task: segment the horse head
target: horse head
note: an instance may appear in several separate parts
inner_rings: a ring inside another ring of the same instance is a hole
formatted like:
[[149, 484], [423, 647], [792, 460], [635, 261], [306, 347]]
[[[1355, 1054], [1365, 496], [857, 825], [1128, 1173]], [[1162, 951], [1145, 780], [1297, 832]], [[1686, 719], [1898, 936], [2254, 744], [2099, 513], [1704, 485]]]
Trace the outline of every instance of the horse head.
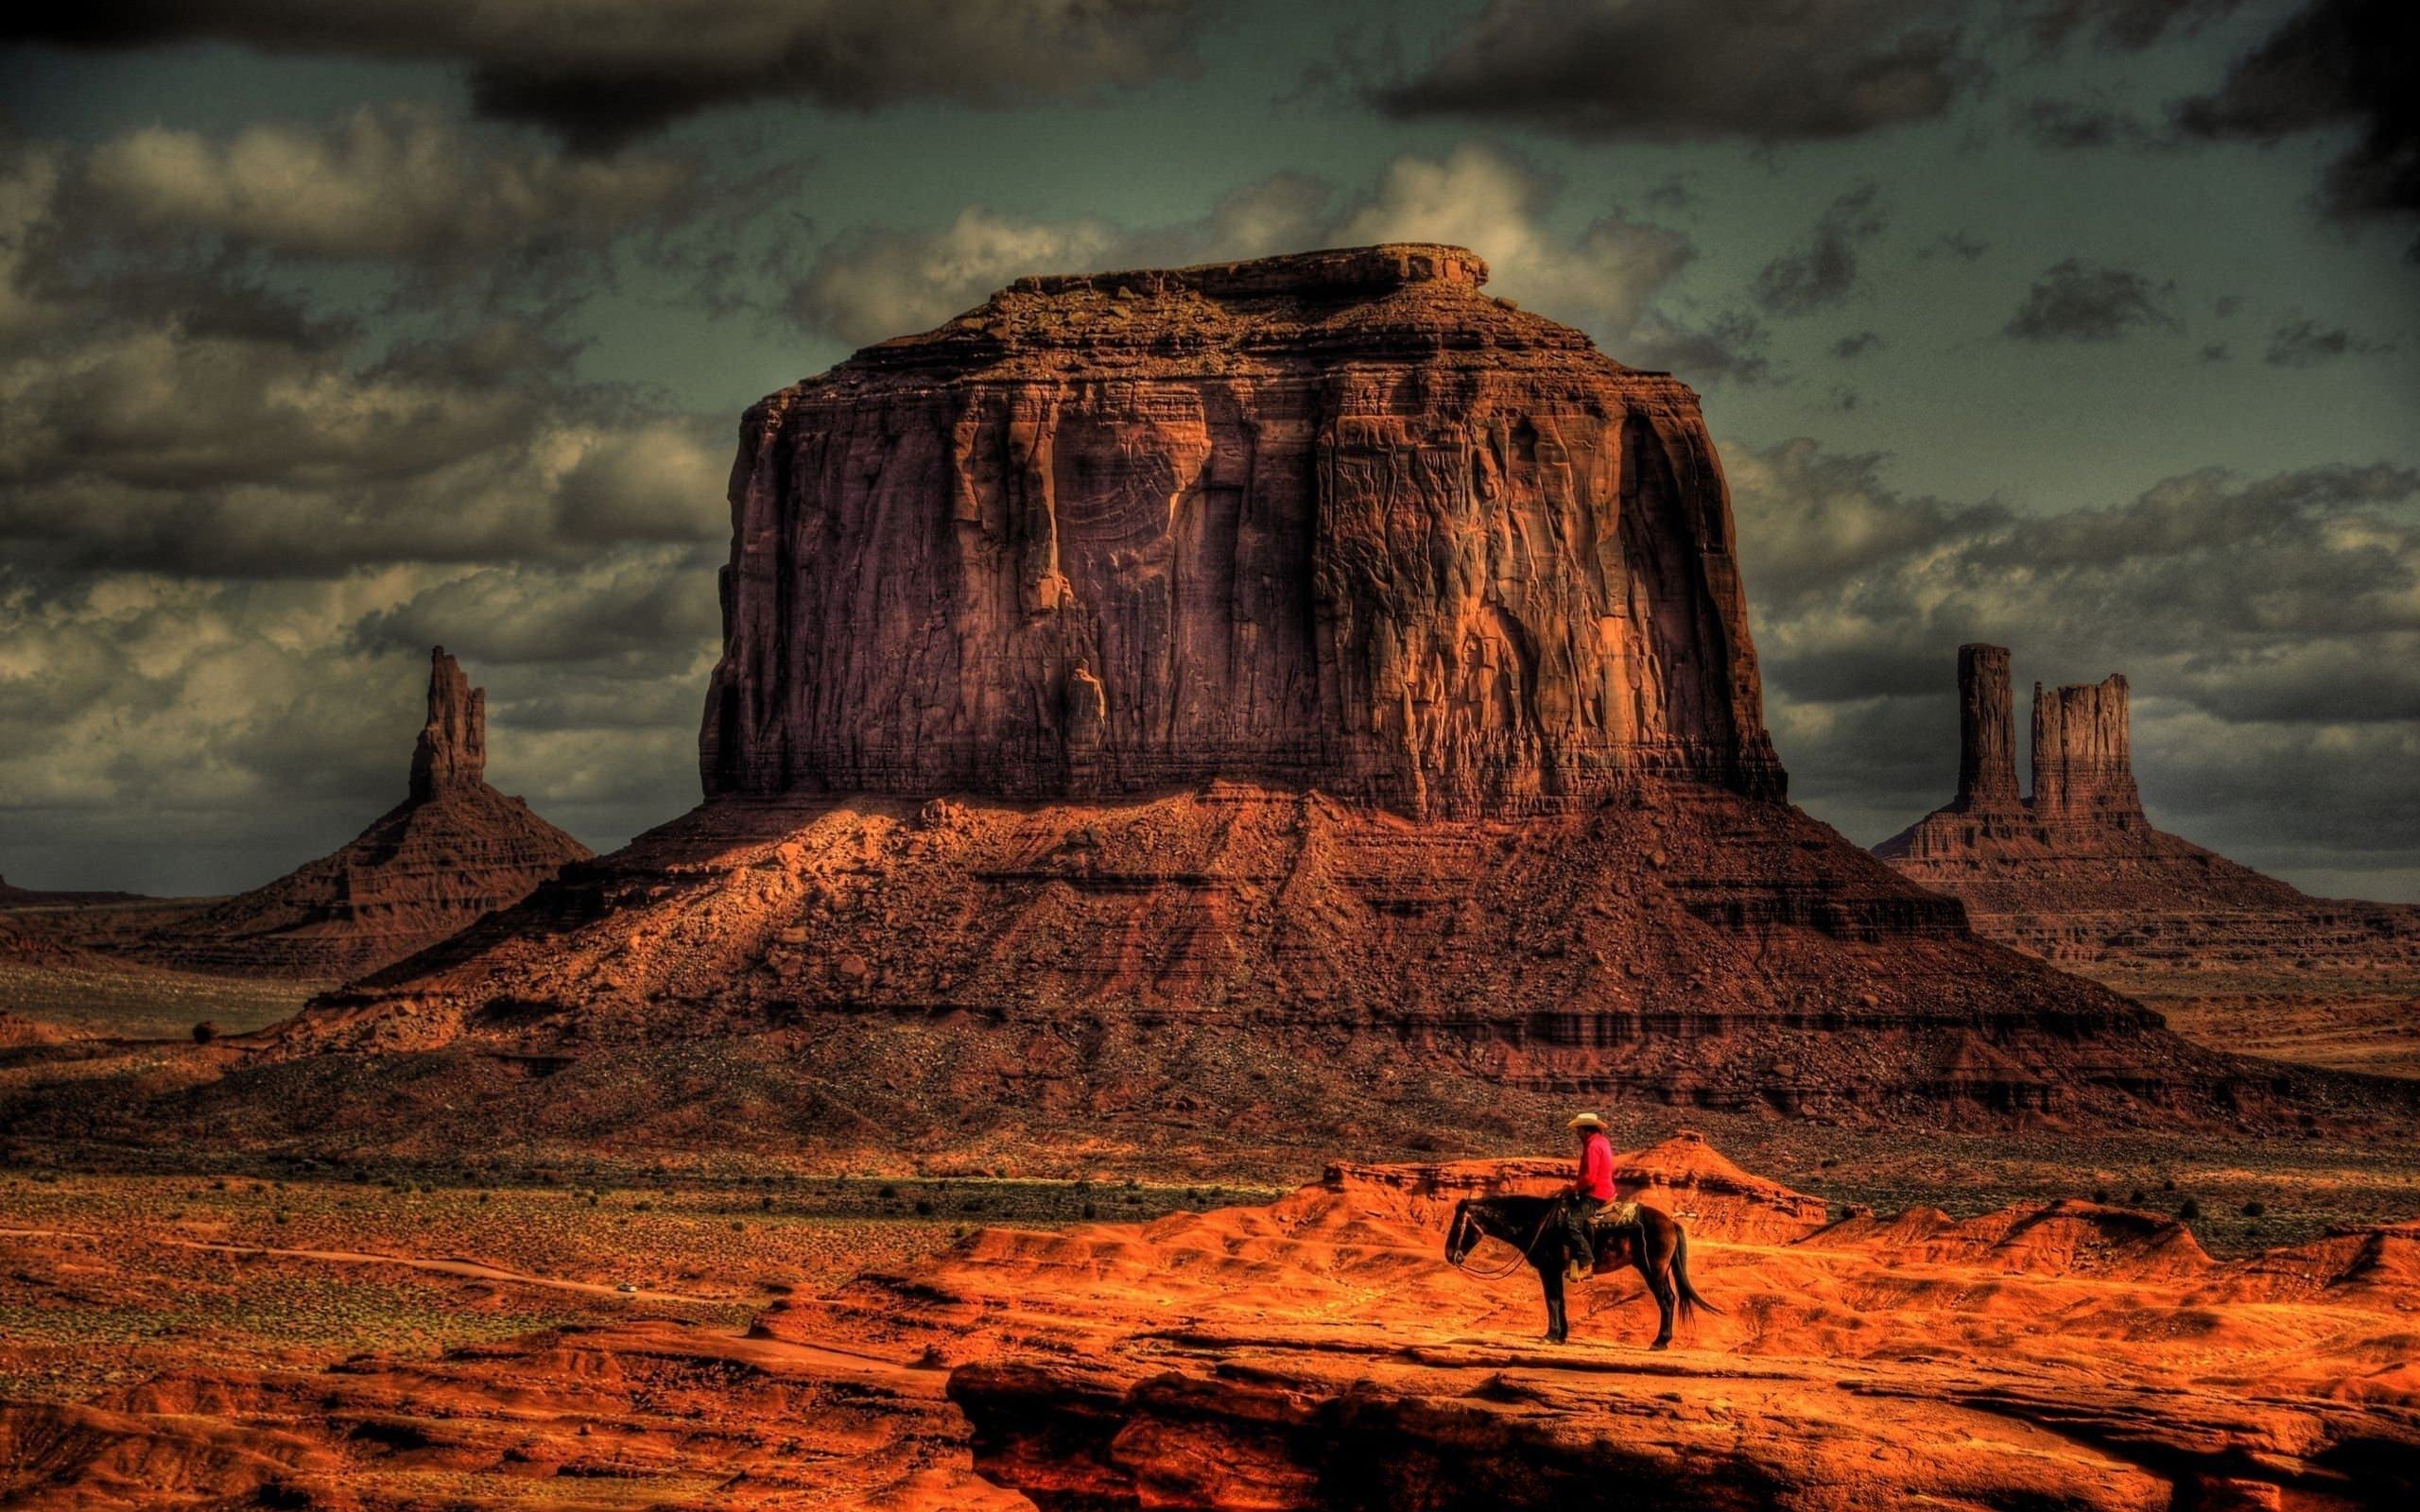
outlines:
[[1459, 1267], [1482, 1234], [1470, 1213], [1471, 1199], [1465, 1198], [1457, 1203], [1447, 1234], [1444, 1253], [1448, 1263]]

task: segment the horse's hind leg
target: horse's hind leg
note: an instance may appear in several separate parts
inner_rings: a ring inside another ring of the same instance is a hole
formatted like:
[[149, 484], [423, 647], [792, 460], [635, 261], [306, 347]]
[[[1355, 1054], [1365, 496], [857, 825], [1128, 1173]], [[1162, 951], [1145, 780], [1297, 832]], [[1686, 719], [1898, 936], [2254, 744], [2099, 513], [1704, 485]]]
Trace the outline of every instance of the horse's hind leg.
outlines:
[[1649, 1348], [1658, 1350], [1668, 1349], [1674, 1332], [1677, 1293], [1668, 1269], [1650, 1262], [1640, 1266], [1650, 1291], [1656, 1302], [1659, 1310], [1659, 1331]]
[[1568, 1332], [1565, 1300], [1564, 1279], [1559, 1263], [1541, 1269], [1541, 1279], [1544, 1289], [1547, 1317], [1547, 1341], [1559, 1344], [1566, 1341]]

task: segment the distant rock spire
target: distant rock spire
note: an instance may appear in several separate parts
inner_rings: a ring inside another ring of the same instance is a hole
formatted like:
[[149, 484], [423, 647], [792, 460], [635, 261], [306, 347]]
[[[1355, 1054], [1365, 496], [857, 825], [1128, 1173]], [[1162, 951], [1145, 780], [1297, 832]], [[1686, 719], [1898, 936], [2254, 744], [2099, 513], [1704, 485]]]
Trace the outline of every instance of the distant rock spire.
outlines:
[[455, 659], [439, 646], [432, 649], [426, 721], [416, 745], [411, 765], [410, 792], [413, 800], [427, 800], [445, 791], [479, 786], [484, 781], [484, 690], [472, 689]]
[[2113, 674], [2099, 684], [2070, 685], [2048, 690], [2035, 684], [2032, 730], [2033, 812], [2043, 817], [2095, 816], [2140, 818], [2143, 809], [2131, 765], [2128, 684], [2124, 676]]
[[1958, 676], [1961, 702], [1961, 752], [1958, 792], [1952, 807], [1961, 812], [2014, 809], [2021, 806], [2015, 766], [2009, 649], [1995, 645], [1972, 643], [1958, 648]]

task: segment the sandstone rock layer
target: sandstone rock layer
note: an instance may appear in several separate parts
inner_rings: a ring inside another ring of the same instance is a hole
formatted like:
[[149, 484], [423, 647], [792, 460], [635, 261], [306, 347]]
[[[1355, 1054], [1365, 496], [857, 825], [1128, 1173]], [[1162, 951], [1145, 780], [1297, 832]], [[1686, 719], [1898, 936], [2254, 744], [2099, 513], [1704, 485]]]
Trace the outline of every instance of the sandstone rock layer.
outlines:
[[433, 651], [427, 718], [412, 757], [409, 796], [344, 847], [263, 886], [167, 924], [128, 949], [140, 960], [182, 969], [336, 982], [384, 967], [445, 938], [484, 915], [518, 902], [567, 864], [590, 857], [588, 848], [484, 782], [484, 693], [471, 689], [458, 663], [440, 647]]
[[751, 409], [733, 482], [734, 554], [723, 578], [724, 649], [708, 698], [700, 761], [708, 795], [815, 791], [1029, 796], [1123, 793], [1223, 778], [1283, 782], [1426, 815], [1507, 814], [1592, 799], [1639, 771], [1681, 775], [1777, 797], [1784, 779], [1765, 733], [1723, 478], [1692, 392], [1671, 377], [1624, 369], [1574, 332], [1483, 295], [1484, 265], [1458, 248], [1391, 246], [1194, 268], [1025, 280], [934, 332], [884, 343]]
[[[2134, 1003], [1967, 935], [1954, 902], [1917, 888], [1794, 810], [1701, 783], [1650, 780], [1631, 799], [1584, 815], [1416, 822], [1311, 794], [1235, 784], [1122, 801], [858, 799], [719, 799], [591, 864], [410, 963], [320, 1002], [282, 1034], [280, 1057], [364, 1049], [401, 1057], [481, 1055], [548, 1069], [543, 1082], [467, 1078], [446, 1099], [496, 1133], [555, 1124], [612, 1085], [645, 1086], [637, 1102], [589, 1108], [580, 1120], [668, 1118], [685, 1080], [640, 1077], [646, 1045], [683, 1041], [707, 1064], [743, 1042], [798, 1086], [786, 1095], [733, 1068], [713, 1091], [772, 1099], [770, 1118], [733, 1109], [720, 1139], [952, 1143], [954, 1113], [1017, 1143], [1155, 1141], [1170, 1120], [1191, 1125], [1187, 1149], [1325, 1148], [1345, 1125], [1404, 1135], [1513, 1126], [1576, 1096], [1868, 1120], [1960, 1109], [2014, 1118], [2266, 1117], [2286, 1084], [2177, 1040]], [[357, 1113], [375, 1102], [366, 1073], [349, 1094]]]

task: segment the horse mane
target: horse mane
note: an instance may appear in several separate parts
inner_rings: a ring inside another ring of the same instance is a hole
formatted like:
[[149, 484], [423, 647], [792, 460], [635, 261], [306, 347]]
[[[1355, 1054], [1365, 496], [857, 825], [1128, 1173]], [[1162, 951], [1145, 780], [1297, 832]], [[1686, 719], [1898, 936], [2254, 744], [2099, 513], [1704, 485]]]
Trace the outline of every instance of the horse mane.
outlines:
[[1504, 1194], [1463, 1199], [1471, 1209], [1484, 1209], [1508, 1221], [1524, 1223], [1534, 1222], [1540, 1214], [1564, 1200], [1559, 1195], [1544, 1195], [1522, 1194]]

